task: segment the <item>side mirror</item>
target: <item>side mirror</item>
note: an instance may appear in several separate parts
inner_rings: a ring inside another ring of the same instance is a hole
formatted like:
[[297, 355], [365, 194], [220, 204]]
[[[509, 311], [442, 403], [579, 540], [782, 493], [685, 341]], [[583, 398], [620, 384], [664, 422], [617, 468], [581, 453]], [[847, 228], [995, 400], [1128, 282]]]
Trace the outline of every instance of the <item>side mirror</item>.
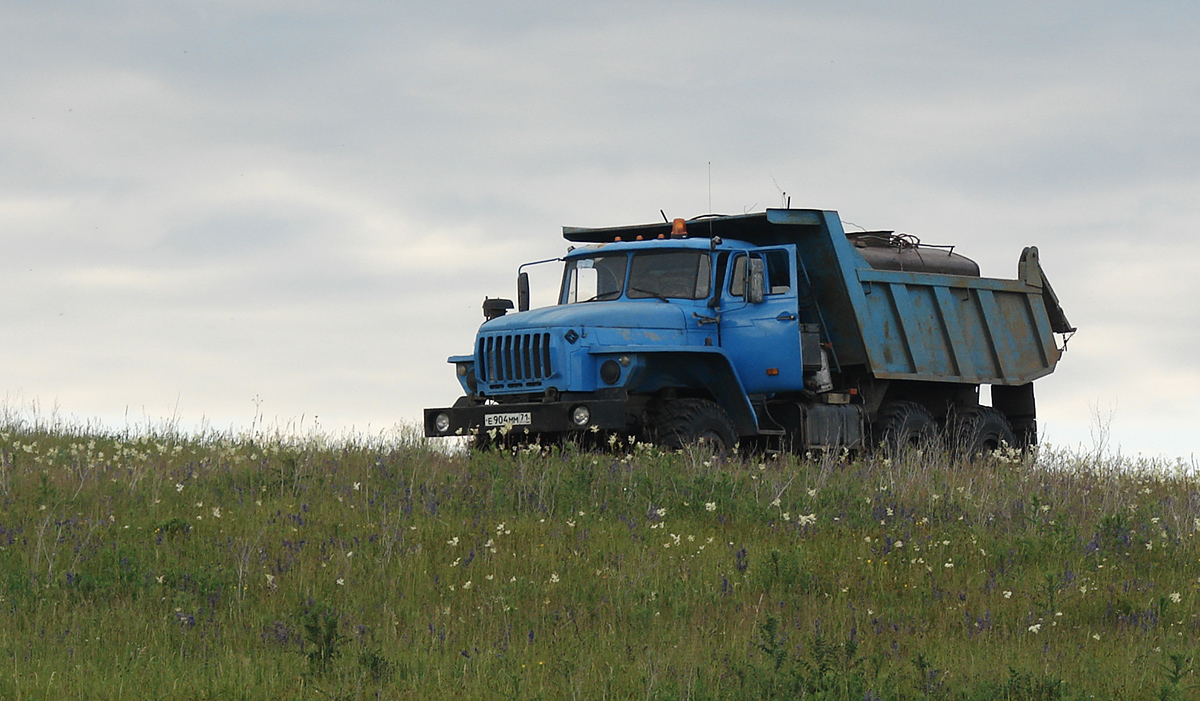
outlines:
[[746, 282], [746, 302], [754, 304], [763, 303], [765, 294], [765, 285], [764, 262], [762, 258], [751, 256], [748, 261], [748, 272]]
[[517, 306], [519, 312], [529, 311], [530, 306], [530, 297], [529, 278], [527, 272], [521, 272], [518, 277], [517, 284]]

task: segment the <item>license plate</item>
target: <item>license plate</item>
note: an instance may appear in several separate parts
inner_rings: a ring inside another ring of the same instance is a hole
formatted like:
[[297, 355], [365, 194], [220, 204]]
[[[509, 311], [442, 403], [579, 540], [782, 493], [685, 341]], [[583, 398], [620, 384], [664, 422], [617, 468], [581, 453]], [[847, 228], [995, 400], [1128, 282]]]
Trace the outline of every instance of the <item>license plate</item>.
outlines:
[[511, 413], [488, 414], [484, 416], [484, 423], [485, 427], [520, 426], [531, 425], [532, 421], [530, 412], [515, 412]]

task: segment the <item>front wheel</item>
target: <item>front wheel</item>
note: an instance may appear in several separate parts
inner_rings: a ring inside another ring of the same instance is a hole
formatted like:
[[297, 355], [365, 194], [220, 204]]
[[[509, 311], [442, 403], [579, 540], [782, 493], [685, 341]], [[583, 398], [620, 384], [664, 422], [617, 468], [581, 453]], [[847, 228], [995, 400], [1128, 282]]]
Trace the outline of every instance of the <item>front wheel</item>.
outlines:
[[649, 415], [650, 428], [656, 444], [665, 449], [674, 450], [697, 443], [709, 446], [716, 452], [723, 453], [731, 451], [737, 443], [737, 434], [734, 424], [723, 409], [713, 401], [704, 399], [676, 399], [661, 402]]

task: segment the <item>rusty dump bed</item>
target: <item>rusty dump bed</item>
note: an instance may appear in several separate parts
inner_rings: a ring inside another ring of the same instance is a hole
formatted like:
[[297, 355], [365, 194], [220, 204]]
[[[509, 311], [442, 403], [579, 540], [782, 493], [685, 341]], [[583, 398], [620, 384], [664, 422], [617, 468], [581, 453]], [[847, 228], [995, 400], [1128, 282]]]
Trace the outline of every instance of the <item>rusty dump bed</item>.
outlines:
[[[1061, 354], [1053, 334], [1073, 332], [1040, 265], [1036, 247], [1024, 248], [1019, 261], [1016, 280], [979, 277], [977, 268], [955, 261], [954, 273], [876, 267], [864, 255], [862, 242], [846, 236], [836, 211], [771, 209], [761, 213], [705, 219], [687, 224], [689, 235], [741, 240], [759, 246], [795, 244], [804, 288], [800, 306], [814, 304], [824, 339], [831, 343], [835, 366], [844, 369], [858, 365], [877, 378], [979, 384], [1022, 385], [1052, 372]], [[563, 228], [567, 240], [586, 242], [611, 241], [617, 236], [670, 234], [670, 224], [604, 229]]]

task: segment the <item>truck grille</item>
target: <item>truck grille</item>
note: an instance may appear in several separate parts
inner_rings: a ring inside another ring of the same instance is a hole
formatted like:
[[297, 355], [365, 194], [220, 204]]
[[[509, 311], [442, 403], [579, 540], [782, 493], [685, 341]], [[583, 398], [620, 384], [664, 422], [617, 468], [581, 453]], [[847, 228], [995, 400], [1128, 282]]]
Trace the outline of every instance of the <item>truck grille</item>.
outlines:
[[523, 333], [480, 337], [477, 350], [480, 365], [483, 370], [482, 381], [490, 383], [525, 381], [539, 381], [550, 376], [552, 372], [550, 341], [550, 333]]

